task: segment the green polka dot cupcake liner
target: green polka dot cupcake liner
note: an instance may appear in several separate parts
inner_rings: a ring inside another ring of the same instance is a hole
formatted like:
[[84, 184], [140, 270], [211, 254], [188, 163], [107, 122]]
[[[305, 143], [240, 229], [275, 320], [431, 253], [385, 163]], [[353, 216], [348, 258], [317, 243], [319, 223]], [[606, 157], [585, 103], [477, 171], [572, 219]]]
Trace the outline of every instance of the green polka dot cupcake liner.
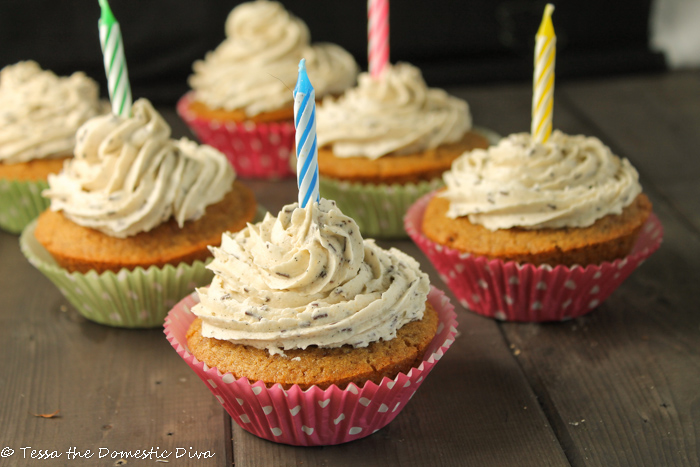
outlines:
[[206, 285], [211, 282], [213, 275], [200, 260], [191, 264], [182, 263], [176, 267], [171, 265], [160, 268], [153, 266], [145, 270], [139, 267], [133, 270], [123, 269], [117, 273], [109, 271], [99, 274], [94, 271], [86, 273], [70, 272], [59, 266], [48, 252], [34, 237], [36, 220], [29, 224], [20, 237], [21, 250], [30, 262], [55, 284], [68, 301], [87, 319], [104, 325], [127, 328], [148, 328], [162, 326], [168, 311], [180, 300], [192, 292], [194, 288]]
[[335, 200], [340, 209], [347, 215], [355, 220], [364, 236], [372, 238], [407, 238], [403, 223], [403, 218], [410, 206], [422, 196], [443, 186], [442, 179], [404, 184], [363, 184], [337, 180], [321, 176], [319, 182], [320, 193], [323, 198]]
[[27, 181], [4, 179], [0, 179], [0, 229], [7, 231], [14, 234], [18, 234], [33, 220], [44, 210], [49, 206], [49, 201], [41, 196], [41, 192], [48, 187], [48, 183], [44, 180], [34, 181]]

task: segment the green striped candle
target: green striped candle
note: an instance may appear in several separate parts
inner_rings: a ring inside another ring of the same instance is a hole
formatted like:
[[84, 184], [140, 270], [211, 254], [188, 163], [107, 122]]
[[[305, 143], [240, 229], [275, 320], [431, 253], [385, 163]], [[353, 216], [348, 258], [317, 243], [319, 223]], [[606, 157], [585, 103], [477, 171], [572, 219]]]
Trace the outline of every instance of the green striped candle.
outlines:
[[130, 115], [132, 102], [132, 98], [124, 52], [123, 42], [119, 24], [113, 14], [107, 0], [99, 0], [101, 11], [101, 16], [98, 22], [101, 44], [104, 60], [105, 71], [107, 77], [109, 94], [113, 113], [125, 117]]

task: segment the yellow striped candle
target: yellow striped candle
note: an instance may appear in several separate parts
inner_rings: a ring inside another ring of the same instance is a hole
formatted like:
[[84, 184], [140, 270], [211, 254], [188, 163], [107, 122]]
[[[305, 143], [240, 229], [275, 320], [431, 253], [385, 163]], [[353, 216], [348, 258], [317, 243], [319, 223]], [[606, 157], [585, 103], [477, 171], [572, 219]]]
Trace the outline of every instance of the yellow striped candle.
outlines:
[[536, 36], [536, 41], [534, 62], [533, 93], [531, 131], [531, 135], [534, 141], [542, 143], [546, 142], [551, 134], [552, 130], [553, 97], [554, 87], [554, 74], [556, 50], [556, 38], [551, 18], [555, 6], [547, 3], [542, 21]]
[[119, 24], [116, 20], [110, 8], [107, 0], [98, 0], [101, 7], [101, 17], [98, 23], [101, 43], [103, 54], [105, 70], [107, 77], [109, 94], [113, 113], [125, 117], [129, 117], [131, 112], [132, 98], [125, 57], [122, 37]]

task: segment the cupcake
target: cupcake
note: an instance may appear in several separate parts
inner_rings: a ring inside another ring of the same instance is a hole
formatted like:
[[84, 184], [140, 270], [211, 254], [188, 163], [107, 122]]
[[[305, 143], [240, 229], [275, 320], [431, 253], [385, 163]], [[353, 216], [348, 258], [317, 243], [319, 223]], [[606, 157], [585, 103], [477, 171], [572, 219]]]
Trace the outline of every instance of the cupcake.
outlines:
[[534, 142], [528, 134], [512, 134], [487, 150], [476, 150], [463, 154], [444, 176], [446, 189], [423, 198], [411, 208], [406, 218], [407, 231], [429, 257], [464, 306], [487, 316], [513, 321], [546, 321], [567, 319], [585, 314], [600, 304], [647, 257], [659, 246], [663, 230], [652, 212], [651, 202], [642, 192], [637, 172], [628, 160], [617, 157], [598, 138], [568, 135], [556, 130], [545, 144]]
[[214, 259], [209, 267], [215, 274], [211, 284], [174, 308], [166, 321], [166, 334], [175, 348], [208, 385], [236, 422], [248, 431], [272, 441], [302, 445], [337, 444], [366, 436], [390, 422], [413, 394], [432, 367], [453, 340], [456, 324], [451, 306], [441, 293], [431, 289], [427, 277], [414, 259], [396, 249], [382, 250], [371, 240], [363, 240], [357, 225], [331, 201], [323, 199], [302, 209], [296, 204], [285, 206], [276, 218], [268, 213], [263, 221], [234, 234], [224, 233], [220, 248], [213, 248]]
[[212, 277], [202, 264], [209, 256], [208, 245], [219, 244], [222, 232], [239, 230], [255, 217], [256, 206], [252, 191], [235, 181], [235, 173], [223, 154], [208, 146], [200, 146], [184, 138], [178, 141], [170, 138], [170, 128], [146, 99], [134, 102], [131, 119], [108, 114], [91, 119], [78, 129], [75, 157], [67, 162], [62, 172], [49, 176], [49, 187], [43, 194], [52, 201], [50, 207], [22, 235], [24, 250], [35, 265], [60, 287], [70, 301], [88, 318], [104, 324], [133, 327], [161, 325], [167, 310], [193, 286], [207, 284]]
[[349, 90], [338, 99], [326, 98], [318, 109], [317, 122], [320, 186], [322, 196], [335, 199], [340, 207], [355, 219], [364, 233], [374, 237], [404, 237], [403, 217], [409, 206], [422, 195], [442, 185], [441, 174], [450, 168], [452, 161], [468, 150], [488, 147], [489, 143], [485, 137], [473, 131], [469, 107], [465, 101], [449, 95], [443, 90], [427, 87], [419, 70], [411, 65], [403, 63], [386, 67], [379, 79], [374, 79], [367, 72], [359, 75], [357, 87]]
[[327, 43], [310, 44], [310, 33], [305, 23], [284, 9], [281, 3], [260, 0], [241, 4], [232, 10], [226, 21], [226, 39], [212, 52], [208, 53], [204, 60], [195, 62], [189, 83], [193, 90], [180, 100], [177, 107], [180, 115], [202, 141], [215, 147], [226, 154], [241, 177], [276, 178], [293, 175], [290, 165], [290, 157], [294, 148], [293, 100], [290, 90], [296, 81], [297, 65], [301, 57], [306, 59], [308, 71], [313, 81], [317, 96], [339, 94], [354, 84], [358, 68], [352, 56], [339, 46]]
[[0, 170], [0, 228], [17, 234], [49, 204], [41, 196], [41, 191], [48, 186], [46, 182], [48, 174], [60, 172], [64, 160], [71, 156], [74, 148], [76, 129], [87, 120], [103, 112], [104, 108], [99, 99], [97, 84], [80, 71], [68, 77], [58, 77], [52, 71], [42, 70], [35, 61], [26, 61], [4, 67], [0, 72]]

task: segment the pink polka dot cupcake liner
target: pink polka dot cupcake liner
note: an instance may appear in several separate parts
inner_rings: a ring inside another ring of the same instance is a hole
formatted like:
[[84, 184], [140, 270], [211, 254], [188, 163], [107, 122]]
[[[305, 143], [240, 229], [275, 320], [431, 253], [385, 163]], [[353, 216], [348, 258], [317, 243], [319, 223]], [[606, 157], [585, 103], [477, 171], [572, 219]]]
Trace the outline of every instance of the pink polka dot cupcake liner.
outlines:
[[41, 196], [41, 192], [48, 187], [48, 183], [44, 180], [34, 181], [28, 181], [0, 179], [0, 228], [11, 233], [18, 234], [33, 220], [44, 210], [49, 206], [49, 201]]
[[439, 244], [425, 237], [422, 232], [422, 223], [425, 210], [434, 193], [430, 193], [419, 200], [410, 208], [405, 218], [405, 227], [408, 234], [430, 260], [444, 281], [464, 307], [481, 315], [505, 321], [532, 322], [559, 321], [571, 319], [587, 314], [599, 305], [640, 265], [661, 245], [663, 234], [662, 225], [653, 212], [643, 227], [631, 253], [627, 257], [597, 265], [567, 267], [560, 265], [553, 267], [546, 265], [539, 266], [494, 260], [461, 252]]
[[268, 388], [262, 381], [252, 382], [245, 378], [236, 379], [231, 373], [222, 374], [217, 368], [211, 368], [196, 359], [187, 349], [186, 332], [195, 317], [189, 309], [199, 301], [196, 292], [184, 299], [171, 310], [165, 322], [165, 333], [172, 346], [202, 380], [236, 423], [249, 432], [259, 437], [279, 443], [303, 446], [335, 445], [359, 439], [372, 434], [390, 423], [406, 405], [435, 365], [455, 340], [457, 322], [453, 307], [444, 293], [432, 287], [428, 299], [438, 312], [440, 321], [437, 333], [427, 350], [421, 364], [411, 369], [407, 374], [401, 373], [393, 380], [385, 378], [378, 384], [366, 382], [362, 388], [352, 383], [343, 390], [334, 385], [325, 390], [315, 386], [304, 391], [297, 384], [286, 390], [278, 384]]
[[201, 142], [214, 147], [226, 155], [240, 178], [276, 179], [294, 176], [290, 163], [295, 147], [295, 130], [292, 122], [282, 122], [262, 123], [221, 121], [204, 118], [195, 114], [188, 109], [193, 99], [193, 95], [191, 91], [182, 97], [177, 104], [177, 111], [180, 116], [196, 135]]

